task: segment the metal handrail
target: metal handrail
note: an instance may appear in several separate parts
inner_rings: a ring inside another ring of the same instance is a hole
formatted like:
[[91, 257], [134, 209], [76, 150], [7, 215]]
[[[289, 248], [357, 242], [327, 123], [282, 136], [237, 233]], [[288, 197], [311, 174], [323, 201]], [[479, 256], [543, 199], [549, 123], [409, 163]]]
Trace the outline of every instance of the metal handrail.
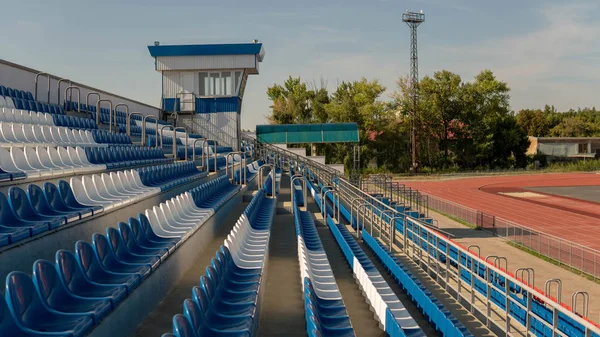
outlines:
[[[72, 84], [71, 80], [65, 79], [60, 79], [59, 81], [58, 79], [57, 90], [57, 105], [61, 106], [60, 97], [60, 86], [63, 81], [69, 81], [69, 86], [73, 85]], [[65, 99], [66, 101], [66, 97], [65, 95]], [[86, 101], [86, 105], [87, 107], [87, 103]]]
[[103, 102], [108, 102], [110, 110], [113, 108], [112, 101], [108, 99], [98, 99], [96, 103], [96, 122], [99, 127], [100, 123], [100, 116], [101, 112], [100, 103]]
[[264, 168], [271, 168], [272, 182], [272, 197], [276, 197], [276, 178], [275, 167], [271, 164], [263, 164], [259, 169], [259, 188], [262, 188], [263, 184], [264, 184], [263, 171]]
[[306, 208], [307, 198], [307, 183], [305, 179], [304, 180], [304, 175], [300, 174], [297, 174], [293, 175], [290, 181], [291, 187], [290, 186], [291, 193], [291, 197], [292, 207], [291, 209], [293, 215], [294, 211], [295, 191], [294, 182], [299, 179], [302, 181], [303, 185], [303, 199], [304, 205]]
[[182, 129], [185, 135], [185, 146], [184, 144], [185, 150], [185, 161], [189, 160], [188, 159], [188, 144], [187, 146], [188, 140], [188, 134], [184, 127], [175, 127], [173, 130], [173, 150], [174, 158], [177, 159], [177, 148], [176, 150], [177, 133], [176, 135], [177, 130]]
[[235, 155], [238, 154], [240, 155], [240, 184], [242, 185], [244, 184], [246, 180], [245, 157], [245, 153], [241, 151], [235, 151], [228, 153], [226, 156], [226, 174], [229, 179], [229, 159], [231, 155], [232, 161], [232, 171], [231, 178], [232, 182], [235, 182]]
[[69, 87], [65, 88], [65, 97], [67, 96], [67, 92], [70, 90], [72, 90], [76, 89], [77, 91], [77, 103], [78, 103], [77, 107], [77, 111], [80, 112], [81, 94], [80, 88], [76, 86], [67, 86]]
[[[210, 144], [207, 142], [213, 141], [214, 147], [213, 155], [214, 159], [215, 172], [217, 172], [217, 145], [215, 140], [211, 139], [205, 139], [202, 144], [202, 155], [201, 159], [204, 164], [204, 159], [206, 155], [206, 158], [207, 172], [210, 172], [210, 168], [208, 162], [210, 158], [210, 156], [208, 152], [210, 148]], [[205, 149], [205, 145], [206, 147], [206, 152]]]
[[[199, 141], [203, 141], [207, 139], [205, 138], [196, 138], [193, 143], [192, 156], [192, 160], [195, 164], [196, 160], [196, 143]], [[203, 167], [203, 163], [202, 166], [200, 167]]]
[[[131, 119], [132, 119], [131, 117], [135, 115], [138, 115], [142, 117], [143, 120], [144, 116], [141, 112], [130, 112], [132, 113], [128, 113], [126, 119], [127, 117], [127, 123], [126, 132], [130, 137], [131, 135], [131, 126], [132, 128]], [[142, 145], [144, 145], [144, 143], [142, 140]]]
[[[86, 107], [90, 106], [89, 105], [89, 97], [92, 95], [96, 95], [99, 101], [101, 98], [101, 97], [100, 93], [96, 92], [88, 92], [86, 95]], [[95, 113], [97, 116], [100, 112], [98, 110]], [[95, 118], [98, 120], [98, 117]], [[66, 96], [65, 99], [66, 101]], [[98, 122], [97, 123], [98, 125]]]
[[118, 130], [117, 117], [118, 117], [117, 112], [117, 108], [120, 106], [124, 106], [126, 109], [125, 114], [126, 112], [126, 131], [129, 127], [129, 119], [127, 118], [129, 114], [129, 108], [127, 104], [125, 103], [119, 103], [114, 106], [114, 119], [115, 129]]
[[[174, 127], [170, 125], [165, 125], [160, 128], [160, 147], [164, 152], [163, 143], [163, 139], [164, 135], [163, 134], [163, 130], [166, 128], [173, 128], [174, 130]], [[175, 141], [175, 139], [172, 140]], [[157, 142], [158, 144], [158, 139]]]
[[146, 142], [146, 129], [147, 119], [152, 118], [155, 120], [155, 127], [156, 143], [155, 148], [158, 148], [159, 136], [159, 131], [158, 124], [159, 126], [158, 120], [159, 120], [157, 116], [151, 115], [146, 115], [143, 120], [142, 125], [142, 141], [145, 146]]
[[35, 75], [35, 91], [34, 97], [37, 102], [38, 98], [38, 80], [39, 76], [44, 75], [47, 77], [48, 88], [47, 89], [47, 103], [50, 103], [50, 95], [51, 83], [51, 79], [49, 74], [44, 72], [40, 72]]

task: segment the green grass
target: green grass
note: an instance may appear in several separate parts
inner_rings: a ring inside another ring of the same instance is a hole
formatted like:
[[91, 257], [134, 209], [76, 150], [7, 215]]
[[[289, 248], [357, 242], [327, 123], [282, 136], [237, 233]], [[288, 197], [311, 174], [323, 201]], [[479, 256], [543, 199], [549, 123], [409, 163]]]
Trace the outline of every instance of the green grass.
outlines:
[[506, 241], [507, 244], [529, 254], [542, 260], [552, 264], [560, 267], [575, 274], [585, 278], [600, 285], [600, 279], [594, 277], [577, 269], [564, 264], [554, 259], [548, 257], [537, 252], [533, 250], [523, 246], [517, 243], [509, 241]]

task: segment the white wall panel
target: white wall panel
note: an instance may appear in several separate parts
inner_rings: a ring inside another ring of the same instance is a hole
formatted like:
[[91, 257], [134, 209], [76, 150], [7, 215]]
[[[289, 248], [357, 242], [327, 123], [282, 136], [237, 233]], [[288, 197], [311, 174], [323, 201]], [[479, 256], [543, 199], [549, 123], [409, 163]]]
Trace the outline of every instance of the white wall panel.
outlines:
[[180, 70], [200, 70], [237, 69], [247, 69], [245, 68], [255, 69], [258, 63], [256, 60], [255, 55], [210, 55], [206, 56], [182, 56], [156, 57], [156, 71]]
[[[35, 95], [35, 74], [40, 72], [40, 71], [15, 64], [0, 59], [0, 84], [11, 88], [28, 91]], [[155, 107], [95, 88], [84, 85], [80, 83], [73, 82], [72, 85], [78, 86], [81, 91], [81, 102], [85, 104], [85, 99], [88, 92], [99, 92], [103, 99], [111, 99], [114, 105], [121, 103], [127, 103], [131, 112], [140, 112], [146, 115], [153, 115], [157, 116], [159, 113], [159, 108]], [[48, 94], [48, 81], [46, 76], [40, 76], [38, 83], [38, 101], [47, 102]], [[50, 103], [57, 104], [58, 100], [58, 83], [59, 77], [51, 74], [50, 89]], [[60, 94], [61, 104], [64, 102], [64, 91], [68, 86], [68, 82], [62, 82]], [[94, 95], [90, 97], [90, 104], [95, 104], [98, 96]], [[77, 90], [72, 91], [73, 100], [77, 101]], [[103, 107], [108, 107], [107, 103], [103, 103]]]

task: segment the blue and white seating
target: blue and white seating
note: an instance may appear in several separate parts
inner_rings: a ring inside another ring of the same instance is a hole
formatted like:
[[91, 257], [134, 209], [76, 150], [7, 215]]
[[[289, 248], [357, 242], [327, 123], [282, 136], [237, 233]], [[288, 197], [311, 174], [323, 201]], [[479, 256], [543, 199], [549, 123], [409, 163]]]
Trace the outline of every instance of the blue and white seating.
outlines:
[[[368, 297], [368, 301], [372, 307], [379, 322], [384, 326], [384, 330], [389, 334], [393, 336], [424, 336], [424, 333], [379, 272], [358, 244], [344, 225], [335, 222], [330, 216], [332, 213], [331, 207], [326, 209], [327, 219], [327, 224], [334, 236], [353, 272], [355, 277]], [[308, 182], [308, 186], [315, 201], [320, 208], [322, 207], [321, 198], [312, 182]]]
[[52, 115], [48, 113], [40, 112], [32, 112], [25, 110], [21, 110], [9, 108], [0, 108], [0, 122], [31, 124], [54, 126], [54, 121]]
[[[85, 336], [95, 325], [102, 324], [103, 319], [132, 293], [169, 255], [173, 253], [188, 236], [165, 238], [154, 232], [147, 219], [142, 213], [136, 218], [129, 218], [127, 223], [123, 222], [118, 223], [116, 228], [108, 227], [105, 234], [95, 233], [92, 237], [92, 242], [79, 241], [75, 244], [74, 251], [60, 250], [56, 252], [54, 263], [38, 259], [33, 265], [33, 277], [21, 272], [11, 272], [6, 279], [6, 297], [0, 294], [0, 336]], [[208, 193], [197, 194], [197, 201], [190, 198], [181, 199], [182, 194], [169, 200], [175, 205], [171, 210], [179, 217], [196, 221], [195, 227], [187, 229], [190, 233], [200, 227], [212, 213], [210, 209], [199, 208], [196, 203], [202, 204], [208, 197]], [[197, 188], [209, 190], [217, 194], [223, 185], [206, 183]], [[232, 193], [219, 193], [223, 199], [231, 198]], [[226, 183], [227, 179], [218, 178]], [[228, 249], [222, 248], [228, 255]], [[253, 275], [247, 274], [250, 280]], [[220, 261], [228, 261], [225, 257]], [[234, 186], [237, 193], [238, 187]]]
[[299, 199], [295, 198], [293, 206], [294, 210], [295, 224], [298, 243], [298, 253], [307, 325], [308, 336], [314, 337], [319, 336], [355, 336], [352, 326], [330, 265], [315, 226], [312, 216], [309, 212], [300, 210], [298, 206]]
[[275, 199], [267, 198], [262, 187], [252, 200], [247, 208], [234, 227], [206, 270], [206, 274], [200, 278], [200, 284], [192, 289], [192, 298], [184, 301], [183, 315], [179, 314], [173, 317], [173, 334], [166, 334], [162, 336], [192, 337], [215, 336], [253, 336], [257, 328], [262, 277], [270, 236], [270, 230], [275, 210]]
[[29, 146], [98, 146], [99, 142], [94, 139], [89, 131], [54, 126], [31, 124], [14, 123], [6, 122], [0, 122], [0, 147], [7, 147], [18, 146], [18, 147]]

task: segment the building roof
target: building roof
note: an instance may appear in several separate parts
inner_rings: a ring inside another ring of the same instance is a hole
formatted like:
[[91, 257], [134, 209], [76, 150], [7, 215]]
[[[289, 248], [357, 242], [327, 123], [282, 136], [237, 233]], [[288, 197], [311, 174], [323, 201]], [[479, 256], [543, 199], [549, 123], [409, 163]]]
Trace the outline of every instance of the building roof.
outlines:
[[237, 44], [206, 44], [184, 45], [160, 45], [148, 46], [148, 49], [152, 57], [181, 56], [195, 56], [218, 55], [257, 55], [259, 62], [262, 62], [265, 52], [262, 43], [239, 43]]
[[541, 137], [529, 136], [529, 137], [537, 139], [539, 141], [555, 141], [553, 142], [559, 141], [563, 141], [567, 142], [572, 141], [599, 141], [600, 137]]

